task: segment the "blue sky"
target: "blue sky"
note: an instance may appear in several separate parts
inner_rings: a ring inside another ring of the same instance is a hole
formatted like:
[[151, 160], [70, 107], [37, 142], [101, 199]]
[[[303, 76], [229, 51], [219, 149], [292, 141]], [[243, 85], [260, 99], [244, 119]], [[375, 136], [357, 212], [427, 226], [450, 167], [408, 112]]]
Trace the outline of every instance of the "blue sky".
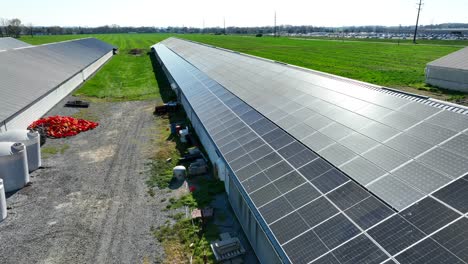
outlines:
[[[227, 26], [260, 26], [273, 24], [273, 14], [276, 9], [278, 24], [328, 26], [373, 25], [411, 25], [415, 23], [416, 17], [416, 0], [280, 0], [199, 0], [195, 1], [183, 0], [81, 0], [77, 1], [61, 0], [3, 0], [0, 9], [0, 18], [19, 18], [25, 23], [46, 26], [56, 25], [63, 26], [95, 26], [115, 24], [126, 26], [192, 26], [196, 27], [209, 26], [222, 26], [224, 16]], [[448, 22], [457, 22], [468, 23], [468, 0], [425, 0], [421, 15], [421, 24], [436, 24]]]

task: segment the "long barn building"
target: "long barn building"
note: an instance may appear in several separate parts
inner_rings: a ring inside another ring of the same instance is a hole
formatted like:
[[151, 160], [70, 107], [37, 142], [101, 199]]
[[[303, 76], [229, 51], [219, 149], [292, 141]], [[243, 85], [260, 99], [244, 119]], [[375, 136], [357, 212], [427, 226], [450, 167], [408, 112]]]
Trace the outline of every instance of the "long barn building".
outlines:
[[6, 50], [0, 52], [0, 132], [10, 129], [24, 129], [35, 120], [41, 117], [86, 80], [113, 56], [114, 46], [93, 38], [86, 38], [76, 40], [33, 46], [25, 44], [21, 46], [19, 41], [13, 40], [0, 40]]
[[267, 263], [468, 263], [468, 120], [467, 109], [393, 91], [368, 84], [193, 42], [170, 38], [152, 47], [187, 113], [193, 126], [225, 185], [231, 205], [260, 262]]
[[426, 65], [426, 83], [435, 86], [442, 88], [459, 91], [467, 93], [468, 91], [468, 47], [464, 48], [438, 59], [431, 62]]

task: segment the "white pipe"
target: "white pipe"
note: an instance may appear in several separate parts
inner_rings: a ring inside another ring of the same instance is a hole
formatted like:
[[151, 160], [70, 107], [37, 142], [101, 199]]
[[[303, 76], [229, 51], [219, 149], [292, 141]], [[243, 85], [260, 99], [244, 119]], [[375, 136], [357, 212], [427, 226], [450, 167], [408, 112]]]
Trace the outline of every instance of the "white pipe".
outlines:
[[6, 218], [7, 216], [7, 209], [6, 200], [5, 191], [2, 178], [1, 180], [0, 178], [0, 222]]

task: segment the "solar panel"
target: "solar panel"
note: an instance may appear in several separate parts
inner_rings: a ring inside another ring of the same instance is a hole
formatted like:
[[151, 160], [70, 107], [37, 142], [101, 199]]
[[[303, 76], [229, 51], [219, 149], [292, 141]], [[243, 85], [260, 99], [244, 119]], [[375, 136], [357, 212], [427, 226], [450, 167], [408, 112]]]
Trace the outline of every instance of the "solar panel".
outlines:
[[463, 213], [468, 213], [468, 181], [464, 179], [460, 179], [434, 193], [434, 197], [435, 197], [446, 203], [456, 209]]
[[310, 148], [315, 151], [318, 151], [334, 143], [334, 141], [320, 132], [316, 132], [316, 133], [310, 135], [301, 140], [303, 143]]
[[374, 147], [378, 145], [379, 143], [359, 133], [354, 132], [354, 133], [340, 140], [339, 143], [358, 154], [361, 154]]
[[410, 157], [415, 157], [432, 148], [432, 145], [424, 142], [404, 133], [396, 136], [396, 137], [392, 138], [385, 142], [385, 146], [386, 145]]
[[446, 184], [452, 180], [448, 177], [431, 169], [415, 161], [411, 161], [411, 162], [398, 169], [392, 173], [392, 175], [414, 187], [426, 194], [430, 194], [441, 186]]
[[457, 178], [464, 175], [468, 172], [468, 159], [453, 153], [441, 148], [435, 148], [424, 154], [416, 159], [424, 163], [428, 166], [436, 170], [446, 173], [449, 177], [453, 178]]
[[313, 229], [318, 236], [321, 240], [328, 248], [332, 249], [360, 234], [360, 230], [350, 221], [342, 214], [338, 214], [319, 225]]
[[448, 139], [456, 134], [456, 132], [450, 130], [439, 126], [433, 125], [429, 123], [423, 122], [407, 130], [407, 133], [424, 141], [430, 144], [438, 144]]
[[383, 145], [380, 145], [375, 148], [365, 153], [363, 156], [365, 158], [382, 168], [388, 171], [390, 171], [396, 168], [409, 160], [409, 158], [392, 149], [387, 147]]
[[405, 251], [396, 257], [397, 260], [402, 263], [415, 264], [419, 263], [423, 264], [430, 263], [434, 264], [445, 263], [465, 263], [454, 255], [430, 238], [427, 238], [421, 242]]
[[347, 148], [337, 143], [335, 143], [318, 152], [321, 156], [336, 166], [339, 166], [357, 156], [356, 154]]
[[435, 234], [431, 237], [460, 259], [468, 263], [468, 218], [465, 217], [446, 227]]
[[310, 230], [297, 238], [287, 243], [283, 247], [293, 263], [307, 263], [319, 257], [327, 252], [328, 250], [322, 242], [321, 242], [319, 237], [315, 234], [313, 230]]
[[282, 217], [286, 214], [292, 212], [294, 209], [284, 197], [278, 197], [280, 198], [274, 200], [267, 204], [261, 207], [259, 210], [262, 215], [267, 223], [271, 223], [276, 220], [277, 220]]
[[428, 197], [406, 209], [399, 214], [419, 229], [428, 235], [434, 232], [443, 227], [449, 223], [460, 217], [460, 215], [455, 212], [439, 202], [429, 197]]
[[358, 157], [341, 166], [340, 169], [356, 181], [362, 185], [366, 185], [371, 182], [386, 174], [386, 172], [374, 164], [367, 160], [360, 157]]
[[336, 169], [331, 169], [320, 176], [311, 181], [312, 184], [323, 193], [326, 193], [332, 190], [349, 181], [349, 178], [347, 177], [342, 173]]
[[311, 201], [312, 201], [320, 196], [320, 193], [312, 186], [308, 183], [307, 183], [300, 186], [284, 195], [284, 196], [293, 207], [297, 209], [302, 206]]
[[303, 233], [309, 229], [309, 227], [306, 223], [300, 216], [297, 212], [294, 212], [281, 219], [278, 220], [269, 226], [271, 227], [272, 231], [280, 243], [282, 244], [286, 242]]
[[397, 130], [383, 124], [375, 122], [359, 130], [359, 132], [377, 141], [382, 142], [398, 134]]
[[369, 238], [364, 235], [361, 235], [348, 242], [342, 246], [336, 249], [332, 252], [339, 262], [343, 264], [364, 263], [381, 263], [389, 257], [385, 253], [376, 246]]
[[308, 204], [297, 210], [298, 212], [309, 225], [313, 227], [313, 226], [317, 225], [331, 217], [339, 212], [326, 198], [321, 197], [316, 200]]
[[369, 190], [370, 190], [379, 197], [388, 202], [397, 210], [401, 210], [419, 200], [424, 197], [424, 194], [414, 188], [409, 186], [405, 184], [400, 180], [390, 175], [388, 175], [368, 185]]
[[368, 234], [374, 239], [386, 250], [391, 254], [396, 254], [402, 250], [403, 250], [412, 244], [424, 238], [424, 234], [408, 222], [398, 215], [394, 215], [386, 221], [376, 226], [368, 231]]
[[[224, 66], [227, 61], [233, 62], [225, 67], [199, 67], [202, 72], [189, 63], [210, 65], [219, 56], [200, 48], [188, 55], [179, 47], [172, 47], [185, 61], [160, 44], [158, 52], [202, 123], [232, 170], [234, 180], [239, 182], [242, 193], [254, 215], [278, 252], [284, 250], [287, 256], [284, 262], [303, 263], [391, 263], [400, 256], [406, 260], [418, 255], [409, 250], [423, 244], [429, 234], [435, 241], [448, 239], [441, 231], [448, 233], [454, 216], [459, 215], [453, 208], [466, 214], [464, 184], [450, 185], [432, 194], [445, 184], [468, 173], [465, 160], [463, 136], [455, 134], [463, 127], [452, 122], [440, 133], [431, 128], [440, 126], [440, 118], [446, 111], [377, 92], [350, 83], [352, 89], [338, 80], [330, 79], [276, 65], [264, 68], [257, 74], [258, 68], [266, 63], [247, 58], [241, 62], [236, 55], [217, 50], [224, 58], [217, 63]], [[450, 254], [463, 257], [464, 251], [451, 244], [445, 247]], [[430, 128], [420, 135], [415, 132], [423, 118]], [[447, 253], [428, 245], [435, 259]], [[436, 197], [429, 204], [424, 197], [428, 194]], [[442, 146], [434, 148], [434, 142], [446, 141]], [[290, 78], [311, 78], [306, 81], [295, 81]], [[234, 76], [230, 80], [222, 77], [229, 75]], [[464, 244], [465, 234], [458, 243]], [[284, 91], [292, 82], [294, 87]], [[409, 129], [412, 134], [400, 130]], [[447, 203], [450, 208], [437, 201]], [[250, 61], [258, 64], [249, 66]], [[460, 120], [458, 115], [452, 120]]]
[[350, 207], [344, 211], [352, 220], [364, 230], [369, 228], [382, 221], [393, 214], [395, 212], [377, 199], [371, 196]]

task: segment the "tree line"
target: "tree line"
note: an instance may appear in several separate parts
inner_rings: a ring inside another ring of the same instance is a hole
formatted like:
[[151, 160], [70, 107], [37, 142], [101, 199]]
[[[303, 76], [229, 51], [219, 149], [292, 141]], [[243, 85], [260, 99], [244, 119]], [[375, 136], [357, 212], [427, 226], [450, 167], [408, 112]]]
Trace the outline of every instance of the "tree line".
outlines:
[[[191, 27], [128, 27], [116, 25], [108, 25], [96, 27], [70, 27], [50, 26], [46, 27], [40, 26], [34, 26], [31, 23], [24, 25], [19, 18], [7, 19], [0, 18], [0, 37], [14, 37], [18, 38], [22, 35], [50, 35], [73, 34], [95, 34], [118, 33], [183, 33], [230, 34], [273, 34], [275, 30], [274, 26], [248, 27], [228, 27], [224, 28], [218, 27], [209, 27], [205, 28]], [[280, 25], [275, 29], [281, 34], [306, 34], [314, 32], [325, 32], [329, 33], [338, 32], [350, 33], [357, 32], [391, 33], [402, 32], [410, 32], [414, 30], [414, 26], [393, 26], [389, 27], [383, 26], [361, 26], [339, 27], [321, 27], [306, 25], [299, 26], [287, 25]], [[427, 31], [439, 29], [464, 28], [468, 28], [468, 24], [458, 23], [447, 24], [427, 25], [420, 26], [420, 31]]]

